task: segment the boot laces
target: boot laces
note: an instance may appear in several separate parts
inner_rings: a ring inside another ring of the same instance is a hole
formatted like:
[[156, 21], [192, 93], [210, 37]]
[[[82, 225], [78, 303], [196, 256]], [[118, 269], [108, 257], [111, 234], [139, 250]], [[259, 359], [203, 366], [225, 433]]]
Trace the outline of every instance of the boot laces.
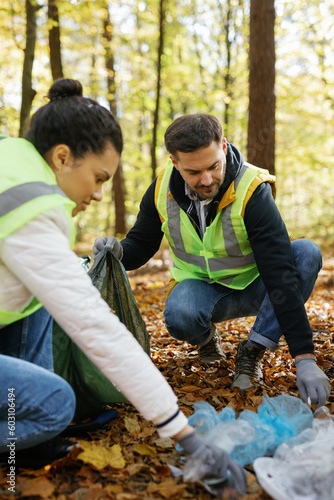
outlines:
[[252, 346], [249, 348], [246, 347], [248, 341], [243, 341], [239, 346], [236, 359], [236, 377], [242, 374], [247, 375], [251, 377], [262, 378], [261, 367], [261, 360], [265, 351], [265, 349], [260, 350], [250, 344], [248, 344]]

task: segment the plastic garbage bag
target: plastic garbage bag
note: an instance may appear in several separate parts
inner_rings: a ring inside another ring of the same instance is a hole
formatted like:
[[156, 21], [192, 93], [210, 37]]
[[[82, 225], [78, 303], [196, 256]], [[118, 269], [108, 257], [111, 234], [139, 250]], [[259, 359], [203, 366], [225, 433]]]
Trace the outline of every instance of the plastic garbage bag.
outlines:
[[[69, 382], [76, 395], [76, 408], [75, 419], [79, 419], [97, 414], [103, 410], [106, 404], [127, 401], [122, 394], [85, 355], [59, 326], [56, 322], [53, 329], [53, 344], [54, 366], [55, 372]], [[102, 297], [113, 311], [126, 326], [147, 353], [150, 354], [150, 338], [134, 298], [125, 269], [119, 260], [115, 258], [108, 247], [104, 247], [97, 257], [88, 273], [93, 283], [100, 292]], [[87, 257], [80, 264], [87, 268]]]
[[[194, 408], [195, 412], [188, 418], [189, 424], [195, 428], [197, 432], [201, 434], [205, 434], [209, 432], [212, 428], [216, 428], [221, 422], [235, 421], [236, 416], [234, 408], [228, 407], [223, 408], [221, 412], [217, 413], [214, 407], [205, 401], [194, 402]], [[175, 449], [180, 452], [182, 449], [181, 445], [177, 444]]]
[[194, 402], [194, 408], [195, 412], [189, 417], [189, 424], [196, 428], [197, 432], [203, 433], [207, 432], [221, 422], [229, 421], [230, 420], [234, 420], [236, 416], [234, 409], [229, 407], [226, 407], [220, 412], [218, 414], [214, 407], [205, 401]]
[[253, 466], [258, 480], [262, 487], [276, 500], [334, 500], [334, 419], [314, 419], [312, 428], [306, 429], [297, 436], [280, 445], [276, 450], [273, 458], [266, 457], [258, 458], [254, 461]]
[[209, 403], [199, 402], [194, 405], [195, 412], [189, 419], [189, 423], [195, 427], [196, 431], [202, 434], [204, 438], [225, 450], [231, 458], [243, 465], [250, 464], [258, 457], [273, 454], [278, 446], [290, 438], [297, 435], [303, 430], [312, 426], [313, 415], [311, 409], [300, 399], [287, 395], [282, 395], [271, 398], [264, 395], [256, 413], [247, 409], [241, 412], [237, 420], [233, 414], [233, 410], [226, 413], [227, 407], [219, 414]]

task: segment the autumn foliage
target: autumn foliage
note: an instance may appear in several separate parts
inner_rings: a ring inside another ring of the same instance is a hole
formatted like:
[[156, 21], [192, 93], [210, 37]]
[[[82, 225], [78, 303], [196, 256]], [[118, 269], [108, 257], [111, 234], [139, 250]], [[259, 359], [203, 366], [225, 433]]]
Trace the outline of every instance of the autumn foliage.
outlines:
[[[143, 420], [129, 403], [115, 405], [119, 414], [117, 419], [113, 420], [99, 431], [82, 435], [78, 441], [81, 446], [67, 457], [38, 470], [21, 469], [16, 479], [16, 495], [9, 498], [71, 500], [201, 499], [206, 500], [213, 498], [201, 484], [183, 483], [182, 478], [172, 478], [168, 464], [182, 467], [182, 455], [175, 450], [174, 442], [170, 439], [159, 439], [152, 424]], [[205, 400], [219, 410], [226, 406], [233, 407], [237, 414], [244, 409], [256, 411], [264, 394], [275, 396], [282, 393], [298, 396], [293, 362], [284, 340], [276, 353], [266, 352], [263, 363], [264, 373], [264, 383], [243, 393], [238, 389], [231, 389], [237, 344], [246, 337], [255, 318], [243, 318], [218, 324], [228, 363], [222, 361], [215, 366], [205, 369], [198, 364], [196, 348], [184, 342], [176, 341], [169, 336], [164, 326], [163, 315], [165, 294], [169, 278], [168, 271], [160, 261], [151, 261], [148, 265], [138, 271], [129, 273], [130, 281], [139, 307], [151, 337], [151, 356], [153, 361], [171, 385], [178, 397], [181, 409], [187, 416], [193, 412], [193, 402]], [[334, 384], [334, 310], [333, 306], [334, 284], [334, 259], [327, 259], [321, 272], [314, 292], [307, 304], [307, 312], [313, 330], [318, 363]], [[248, 476], [248, 489], [242, 500], [270, 499], [257, 482], [252, 472]], [[0, 471], [0, 498], [8, 498], [6, 468], [2, 467]], [[334, 396], [333, 391], [327, 407], [334, 415]], [[247, 470], [253, 472], [251, 464]]]

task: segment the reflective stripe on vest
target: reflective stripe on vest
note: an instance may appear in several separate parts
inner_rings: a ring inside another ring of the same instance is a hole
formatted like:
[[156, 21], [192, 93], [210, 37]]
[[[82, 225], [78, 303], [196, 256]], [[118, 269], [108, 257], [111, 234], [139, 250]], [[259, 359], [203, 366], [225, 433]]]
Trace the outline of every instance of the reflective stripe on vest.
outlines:
[[201, 240], [189, 218], [170, 195], [170, 179], [173, 167], [171, 161], [157, 182], [156, 204], [160, 217], [163, 222], [162, 229], [170, 245], [170, 251], [175, 265], [171, 270], [172, 277], [177, 281], [185, 279], [199, 279], [211, 282], [216, 282], [237, 289], [243, 289], [247, 286], [259, 275], [243, 220], [244, 202], [247, 196], [254, 186], [265, 181], [274, 182], [274, 177], [269, 176], [268, 172], [245, 163], [241, 169], [231, 189], [226, 192], [219, 205], [224, 207], [218, 211], [214, 220], [206, 229], [202, 240]]
[[65, 193], [60, 189], [58, 185], [49, 185], [42, 182], [33, 182], [15, 186], [7, 190], [0, 194], [0, 217], [5, 215], [14, 210], [20, 206], [40, 196], [59, 194], [66, 197]]

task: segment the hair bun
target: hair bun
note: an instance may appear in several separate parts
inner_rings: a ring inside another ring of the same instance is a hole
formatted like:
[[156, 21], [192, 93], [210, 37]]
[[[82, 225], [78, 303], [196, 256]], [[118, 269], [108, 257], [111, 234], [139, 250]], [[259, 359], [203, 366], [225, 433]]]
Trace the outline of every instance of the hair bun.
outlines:
[[83, 93], [83, 89], [81, 84], [78, 80], [68, 79], [58, 79], [53, 83], [48, 92], [48, 96], [51, 101], [62, 99], [74, 96], [82, 97]]

